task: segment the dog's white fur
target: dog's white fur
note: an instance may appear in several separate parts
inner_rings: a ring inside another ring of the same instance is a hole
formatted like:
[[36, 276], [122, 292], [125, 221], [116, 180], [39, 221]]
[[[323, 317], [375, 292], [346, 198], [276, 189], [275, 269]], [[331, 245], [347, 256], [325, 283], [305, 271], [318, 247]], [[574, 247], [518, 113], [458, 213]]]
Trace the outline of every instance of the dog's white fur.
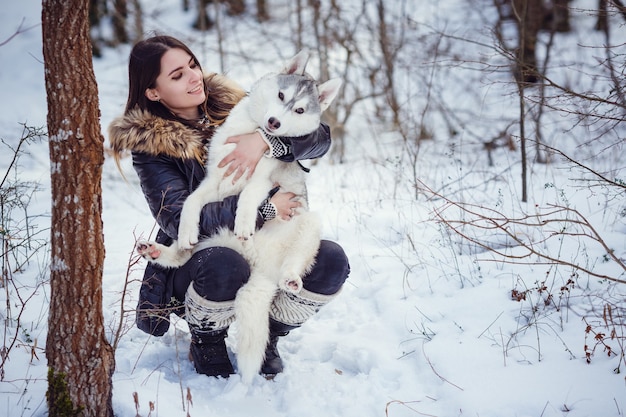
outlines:
[[[309, 54], [303, 50], [289, 61], [280, 74], [268, 74], [257, 81], [252, 87], [250, 93], [235, 106], [222, 126], [216, 130], [210, 143], [206, 177], [199, 186], [186, 200], [182, 210], [177, 240], [170, 248], [153, 242], [139, 242], [138, 250], [146, 259], [168, 267], [178, 267], [185, 263], [195, 251], [212, 246], [225, 246], [236, 250], [246, 258], [251, 266], [251, 275], [248, 282], [238, 291], [235, 301], [235, 313], [238, 326], [237, 337], [237, 365], [243, 381], [248, 384], [259, 371], [262, 364], [269, 335], [269, 308], [278, 288], [295, 293], [302, 289], [302, 277], [310, 271], [319, 247], [321, 227], [317, 215], [308, 211], [304, 173], [298, 163], [286, 163], [274, 158], [261, 158], [250, 180], [243, 177], [233, 184], [231, 177], [223, 178], [226, 167], [218, 168], [218, 163], [235, 148], [236, 144], [226, 143], [227, 138], [254, 131], [260, 127], [273, 136], [299, 137], [311, 133], [319, 127], [321, 113], [328, 107], [337, 94], [341, 83], [339, 79], [330, 80], [312, 89], [318, 93], [316, 97], [295, 90], [300, 82], [315, 82], [304, 72]], [[198, 243], [200, 213], [204, 205], [240, 193], [235, 220], [234, 232], [224, 229], [214, 236]], [[302, 205], [291, 220], [285, 221], [279, 217], [266, 223], [255, 233], [258, 208], [275, 184], [280, 184], [280, 192], [292, 192], [299, 196]], [[284, 87], [280, 90], [277, 76], [293, 76], [293, 82], [283, 80]], [[286, 102], [297, 94], [299, 98], [293, 106], [285, 106]], [[312, 100], [317, 100], [319, 105], [310, 106]], [[276, 120], [280, 120], [280, 127], [276, 128]], [[279, 99], [279, 91], [284, 99]]]

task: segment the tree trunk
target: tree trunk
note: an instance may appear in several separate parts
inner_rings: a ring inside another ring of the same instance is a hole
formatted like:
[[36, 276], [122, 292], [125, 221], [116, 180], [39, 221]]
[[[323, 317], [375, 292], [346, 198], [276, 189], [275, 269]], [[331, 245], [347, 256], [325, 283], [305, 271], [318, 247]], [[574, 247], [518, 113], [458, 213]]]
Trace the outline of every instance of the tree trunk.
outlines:
[[129, 37], [128, 32], [126, 28], [126, 24], [128, 15], [128, 9], [126, 0], [114, 0], [113, 5], [113, 12], [112, 21], [114, 36], [114, 45], [125, 44], [129, 42]]
[[267, 11], [266, 2], [265, 0], [256, 0], [257, 21], [262, 22], [269, 20], [269, 15]]
[[232, 16], [235, 16], [240, 15], [244, 13], [246, 8], [245, 2], [242, 0], [229, 0], [227, 1], [228, 9], [228, 14]]
[[536, 55], [536, 46], [538, 34], [541, 28], [545, 14], [541, 0], [513, 0], [513, 10], [518, 26], [517, 76], [519, 81], [525, 83], [536, 83], [539, 79]]
[[[89, 0], [89, 16], [90, 28], [99, 28], [102, 19], [107, 13], [107, 6], [105, 0]], [[100, 30], [95, 30], [90, 33], [92, 48], [92, 55], [95, 57], [101, 57], [102, 55], [101, 47], [104, 43], [104, 38], [103, 38]]]
[[196, 0], [197, 12], [197, 16], [195, 21], [193, 24], [193, 28], [202, 31], [206, 31], [212, 28], [214, 23], [207, 13], [207, 5], [213, 0]]
[[571, 30], [569, 14], [569, 0], [554, 0], [552, 6], [552, 18], [553, 20], [551, 29], [557, 32], [568, 32]]
[[101, 188], [102, 167], [104, 162], [103, 143], [99, 121], [98, 94], [93, 68], [89, 33], [88, 2], [81, 0], [43, 0], [42, 15], [43, 52], [48, 111], [47, 119], [51, 165], [52, 216], [51, 233], [50, 306], [46, 350], [49, 372], [47, 399], [49, 416], [79, 415], [86, 416], [113, 416], [112, 403], [112, 374], [114, 370], [114, 352], [105, 337], [102, 307], [102, 280], [104, 253]]
[[379, 46], [382, 57], [381, 67], [386, 81], [384, 90], [385, 92], [387, 104], [392, 113], [393, 120], [393, 124], [396, 128], [400, 126], [400, 105], [396, 94], [394, 77], [397, 52], [399, 46], [395, 42], [391, 40], [389, 35], [390, 31], [387, 26], [386, 21], [387, 17], [387, 13], [384, 0], [378, 0], [377, 5], [378, 20]]
[[609, 26], [608, 23], [608, 19], [607, 6], [608, 0], [599, 0], [598, 5], [598, 12], [597, 19], [595, 27], [595, 30], [606, 32]]

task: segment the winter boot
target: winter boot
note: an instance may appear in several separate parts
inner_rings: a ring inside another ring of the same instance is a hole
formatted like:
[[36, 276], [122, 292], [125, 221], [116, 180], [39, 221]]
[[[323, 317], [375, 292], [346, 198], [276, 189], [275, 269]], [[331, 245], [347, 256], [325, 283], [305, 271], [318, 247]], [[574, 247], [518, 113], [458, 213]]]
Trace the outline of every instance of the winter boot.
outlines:
[[282, 372], [284, 368], [283, 363], [278, 350], [277, 345], [279, 337], [288, 335], [289, 331], [294, 329], [298, 326], [290, 326], [279, 322], [273, 319], [270, 319], [270, 332], [268, 344], [265, 353], [265, 359], [260, 372], [267, 377], [272, 378], [277, 374]]
[[185, 301], [185, 317], [191, 332], [191, 342], [189, 356], [198, 373], [210, 376], [218, 376], [227, 377], [235, 372], [229, 359], [225, 341], [228, 327], [234, 320], [234, 305], [233, 301], [223, 302], [217, 302], [206, 299], [196, 292], [194, 284], [188, 286]]
[[195, 368], [198, 373], [216, 377], [220, 376], [226, 378], [235, 373], [233, 367], [230, 361], [226, 347], [225, 340], [227, 333], [227, 329], [221, 330], [204, 332], [192, 329], [191, 332], [190, 359], [193, 363]]
[[266, 357], [261, 369], [261, 373], [267, 376], [271, 377], [283, 371], [283, 364], [277, 348], [278, 337], [287, 335], [292, 330], [300, 326], [309, 318], [319, 311], [319, 309], [334, 298], [336, 294], [328, 295], [320, 294], [309, 291], [306, 288], [301, 290], [298, 294], [294, 294], [279, 290], [270, 307], [270, 335], [268, 344], [266, 348]]

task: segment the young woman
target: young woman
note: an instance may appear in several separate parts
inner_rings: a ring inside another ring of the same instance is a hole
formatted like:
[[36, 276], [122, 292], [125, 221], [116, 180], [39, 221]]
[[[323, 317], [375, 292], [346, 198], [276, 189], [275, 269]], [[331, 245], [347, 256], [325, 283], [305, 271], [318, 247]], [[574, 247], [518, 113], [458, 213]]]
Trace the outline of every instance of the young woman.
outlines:
[[[117, 161], [124, 151], [130, 151], [148, 205], [160, 228], [155, 239], [160, 243], [169, 244], [176, 238], [181, 210], [186, 197], [197, 187], [205, 175], [206, 146], [216, 128], [225, 120], [230, 110], [246, 93], [220, 74], [204, 74], [196, 57], [185, 44], [170, 36], [157, 36], [139, 42], [132, 49], [129, 61], [129, 94], [124, 114], [109, 125], [109, 139]], [[148, 263], [140, 291], [136, 323], [141, 330], [159, 337], [168, 330], [170, 312], [185, 318], [191, 333], [190, 357], [198, 373], [226, 377], [234, 372], [225, 344], [228, 327], [234, 320], [234, 301], [237, 291], [249, 279], [250, 267], [241, 255], [228, 248], [214, 247], [197, 252], [185, 265], [177, 269], [167, 269]], [[322, 241], [313, 270], [304, 279], [304, 289], [296, 296], [279, 291], [272, 304], [270, 315], [270, 339], [261, 373], [274, 376], [284, 369], [277, 348], [277, 338], [300, 326], [338, 293], [349, 273], [349, 264], [342, 247], [330, 241]], [[251, 174], [262, 157], [272, 157], [287, 161], [317, 158], [325, 154], [330, 146], [329, 128], [322, 124], [317, 131], [292, 143], [290, 138], [265, 137], [255, 132], [229, 139], [237, 148], [220, 162], [234, 178]], [[200, 226], [201, 234], [209, 237], [221, 227], [233, 228], [238, 196], [231, 196], [222, 201], [207, 204], [203, 209]], [[268, 199], [259, 209], [257, 228], [277, 215], [287, 221], [298, 204], [293, 193], [271, 193], [268, 189]]]

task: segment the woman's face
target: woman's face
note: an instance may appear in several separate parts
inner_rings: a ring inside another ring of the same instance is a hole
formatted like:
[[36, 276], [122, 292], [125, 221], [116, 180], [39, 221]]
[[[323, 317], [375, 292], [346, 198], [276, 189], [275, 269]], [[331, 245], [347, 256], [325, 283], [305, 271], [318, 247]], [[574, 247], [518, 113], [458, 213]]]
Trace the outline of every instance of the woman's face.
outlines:
[[204, 89], [202, 71], [191, 56], [183, 50], [178, 48], [171, 48], [161, 58], [161, 70], [156, 80], [155, 87], [147, 89], [145, 94], [148, 99], [154, 101], [159, 101], [173, 113], [178, 116], [190, 120], [197, 119], [200, 115], [198, 106], [206, 100]]

